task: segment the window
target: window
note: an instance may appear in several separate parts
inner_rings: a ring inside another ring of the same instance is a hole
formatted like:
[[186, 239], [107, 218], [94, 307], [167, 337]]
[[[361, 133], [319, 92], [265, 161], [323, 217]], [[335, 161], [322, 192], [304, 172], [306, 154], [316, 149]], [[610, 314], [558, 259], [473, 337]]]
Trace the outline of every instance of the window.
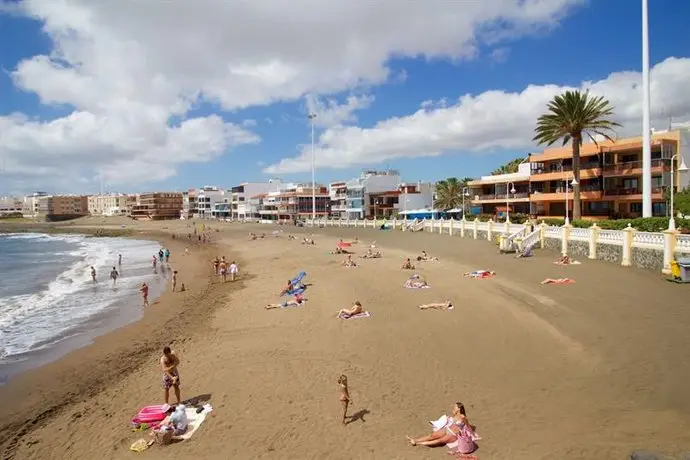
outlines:
[[633, 213], [642, 213], [642, 203], [631, 203], [630, 206], [630, 212]]
[[624, 179], [623, 182], [623, 188], [628, 189], [637, 189], [638, 187], [638, 179], [634, 178], [636, 179]]
[[652, 179], [652, 188], [659, 188], [664, 186], [663, 176], [653, 176]]
[[664, 202], [657, 202], [652, 204], [652, 212], [653, 216], [666, 216], [666, 203]]

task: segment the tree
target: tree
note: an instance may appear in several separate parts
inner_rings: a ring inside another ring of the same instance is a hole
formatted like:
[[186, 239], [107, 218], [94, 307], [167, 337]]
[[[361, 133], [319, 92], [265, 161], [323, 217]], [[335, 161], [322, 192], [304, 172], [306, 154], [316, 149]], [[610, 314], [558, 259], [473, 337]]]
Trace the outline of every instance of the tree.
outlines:
[[[674, 212], [676, 218], [680, 214], [685, 217], [690, 216], [690, 186], [678, 191], [674, 195]], [[667, 188], [664, 194], [668, 206], [670, 203], [670, 190], [671, 189]]]
[[573, 174], [577, 184], [573, 188], [573, 220], [581, 219], [580, 182], [580, 151], [584, 134], [596, 144], [593, 134], [599, 135], [612, 142], [615, 134], [614, 128], [622, 125], [610, 120], [613, 114], [614, 110], [609, 101], [600, 96], [590, 96], [588, 91], [584, 92], [577, 90], [557, 95], [547, 106], [547, 113], [542, 115], [538, 118], [533, 140], [539, 144], [549, 146], [561, 140], [564, 146], [570, 141], [572, 146]]
[[518, 172], [519, 165], [526, 161], [526, 158], [521, 157], [513, 160], [507, 163], [492, 171], [491, 175], [509, 174]]
[[[434, 208], [445, 210], [457, 208], [461, 207], [463, 203], [463, 188], [467, 187], [467, 183], [473, 179], [467, 177], [460, 180], [454, 176], [436, 183], [436, 198], [434, 202]], [[467, 197], [464, 201], [470, 201]]]

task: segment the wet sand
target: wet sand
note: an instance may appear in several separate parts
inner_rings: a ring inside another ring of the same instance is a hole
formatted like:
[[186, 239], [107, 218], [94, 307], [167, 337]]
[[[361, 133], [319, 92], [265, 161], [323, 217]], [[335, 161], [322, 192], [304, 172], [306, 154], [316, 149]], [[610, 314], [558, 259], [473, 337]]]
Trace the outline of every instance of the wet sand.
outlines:
[[[149, 450], [146, 458], [287, 458], [291, 459], [448, 458], [444, 450], [409, 446], [404, 435], [422, 436], [429, 430], [428, 420], [436, 419], [456, 401], [464, 402], [482, 440], [477, 455], [483, 459], [626, 458], [636, 448], [676, 455], [690, 450], [690, 399], [684, 386], [690, 374], [688, 287], [664, 282], [658, 273], [583, 259], [580, 266], [561, 267], [551, 264], [558, 254], [539, 250], [528, 260], [499, 254], [492, 243], [445, 235], [377, 231], [372, 229], [315, 229], [315, 247], [287, 240], [287, 232], [299, 235], [313, 231], [286, 226], [280, 238], [269, 235], [277, 227], [213, 223], [215, 243], [197, 250], [179, 266], [182, 273], [194, 274], [187, 295], [164, 294], [143, 320], [116, 331], [50, 365], [23, 374], [0, 391], [2, 400], [0, 438], [4, 458], [131, 458], [128, 446], [141, 436], [128, 430], [129, 419], [144, 405], [159, 403], [162, 396], [157, 360], [161, 346], [171, 340], [180, 355], [183, 398], [204, 395], [215, 410], [190, 441]], [[308, 271], [307, 306], [266, 311], [265, 303], [277, 302], [279, 288], [301, 270]], [[384, 258], [360, 261], [356, 269], [340, 266], [343, 257], [328, 254], [340, 236], [347, 240], [356, 236], [362, 241], [353, 247], [358, 256], [373, 239]], [[404, 257], [418, 255], [423, 249], [442, 260], [417, 264], [432, 289], [408, 290], [401, 287], [409, 273], [399, 269]], [[209, 260], [216, 254], [240, 260], [242, 282], [222, 285], [210, 277]], [[340, 424], [337, 378], [342, 372], [349, 376], [355, 418], [344, 428]], [[354, 300], [360, 300], [372, 318], [342, 321], [334, 318], [337, 309], [349, 307]], [[134, 224], [140, 230], [184, 231], [186, 222]], [[453, 299], [453, 311], [418, 311], [417, 304]], [[465, 279], [462, 272], [492, 268], [498, 275], [490, 280]], [[546, 277], [574, 278], [577, 284], [543, 286], [538, 283]], [[264, 240], [247, 241], [249, 230], [269, 233]], [[184, 242], [170, 243], [172, 253], [180, 253]]]

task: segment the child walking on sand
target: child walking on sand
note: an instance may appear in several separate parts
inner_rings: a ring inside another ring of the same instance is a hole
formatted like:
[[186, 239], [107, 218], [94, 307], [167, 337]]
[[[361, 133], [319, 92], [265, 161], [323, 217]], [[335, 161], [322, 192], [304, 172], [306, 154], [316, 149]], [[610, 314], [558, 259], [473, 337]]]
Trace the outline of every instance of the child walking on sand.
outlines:
[[352, 403], [351, 398], [349, 392], [348, 384], [346, 375], [342, 374], [338, 380], [338, 385], [340, 386], [341, 390], [340, 400], [343, 408], [343, 412], [342, 423], [344, 427], [346, 424], [348, 406]]

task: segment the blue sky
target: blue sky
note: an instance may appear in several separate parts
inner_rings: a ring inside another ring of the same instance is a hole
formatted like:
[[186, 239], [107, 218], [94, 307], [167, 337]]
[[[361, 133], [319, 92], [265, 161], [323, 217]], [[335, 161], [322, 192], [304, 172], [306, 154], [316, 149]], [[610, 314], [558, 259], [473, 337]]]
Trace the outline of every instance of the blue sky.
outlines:
[[[479, 39], [476, 57], [454, 61], [448, 57], [389, 57], [385, 64], [391, 71], [385, 82], [364, 83], [311, 93], [321, 100], [332, 99], [342, 103], [350, 95], [370, 97], [368, 107], [353, 112], [353, 117], [344, 124], [368, 130], [382, 121], [397, 117], [406, 118], [418, 111], [423, 101], [436, 101], [431, 111], [456, 106], [458, 98], [466, 94], [477, 95], [492, 90], [519, 94], [530, 85], [580, 86], [583, 81], [605, 80], [614, 72], [628, 71], [639, 72], [641, 65], [640, 1], [626, 0], [598, 0], [571, 8], [558, 23], [542, 24], [537, 33], [518, 35], [494, 44]], [[198, 100], [182, 114], [170, 115], [169, 123], [217, 114], [226, 122], [242, 125], [258, 139], [254, 142], [243, 142], [203, 158], [177, 162], [172, 173], [154, 162], [134, 179], [109, 177], [108, 188], [130, 191], [148, 189], [182, 189], [209, 184], [228, 186], [244, 181], [260, 181], [275, 175], [291, 180], [311, 180], [309, 171], [268, 174], [263, 169], [284, 159], [299, 156], [302, 147], [310, 142], [306, 95], [278, 95], [279, 100], [225, 108], [220, 100]], [[319, 165], [316, 179], [322, 182], [353, 177], [364, 167], [389, 167], [400, 170], [406, 180], [437, 180], [450, 176], [481, 176], [505, 162], [539, 148], [528, 143], [532, 133], [527, 128], [516, 134], [502, 132], [499, 126], [497, 135], [511, 139], [496, 146], [478, 149], [471, 146], [445, 143], [440, 147], [431, 141], [428, 148], [439, 155], [425, 157], [424, 144], [417, 146], [419, 157], [413, 152], [387, 158], [373, 164], [345, 164], [344, 168], [332, 169]], [[20, 113], [35, 121], [49, 121], [68, 116], [79, 103], [44, 104], [36, 91], [19, 87], [13, 74], [22, 60], [54, 51], [54, 36], [43, 28], [47, 16], [29, 18], [24, 14], [0, 14], [0, 95], [0, 116]], [[690, 58], [690, 46], [684, 28], [690, 15], [690, 2], [679, 0], [657, 0], [650, 3], [651, 66], [655, 66], [671, 57]], [[1, 165], [5, 167], [0, 194], [40, 188], [65, 187], [63, 183], [21, 172], [12, 175], [12, 167], [20, 151], [16, 145], [8, 147], [0, 142]], [[75, 167], [69, 188], [86, 192], [97, 192], [99, 181], [94, 177], [100, 169], [116, 167], [104, 161], [103, 166]], [[611, 95], [617, 105], [633, 106], [638, 103], [634, 95]], [[512, 118], [509, 113], [487, 111], [486, 116], [497, 116], [491, 122], [500, 126]], [[634, 113], [627, 115], [625, 130], [634, 133], [639, 130]], [[688, 115], [687, 106], [666, 109], [680, 119]], [[323, 141], [321, 146], [337, 156], [339, 150]], [[654, 117], [661, 119], [662, 108], [653, 105]], [[333, 127], [318, 127], [317, 137]], [[65, 155], [69, 162], [85, 161]], [[420, 137], [434, 136], [433, 132], [424, 131]], [[61, 155], [66, 147], [61, 144], [56, 155]]]

